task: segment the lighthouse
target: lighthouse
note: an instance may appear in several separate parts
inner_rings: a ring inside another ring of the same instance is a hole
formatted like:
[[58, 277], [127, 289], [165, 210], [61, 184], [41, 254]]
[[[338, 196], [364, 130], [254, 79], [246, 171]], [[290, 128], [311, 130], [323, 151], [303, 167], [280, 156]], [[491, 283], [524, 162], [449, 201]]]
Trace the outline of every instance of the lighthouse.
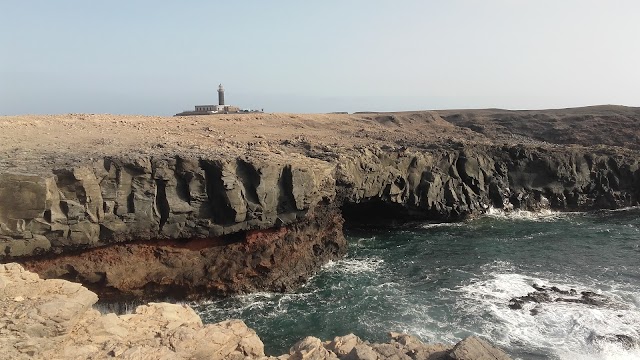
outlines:
[[224, 106], [224, 89], [222, 85], [223, 84], [219, 84], [218, 91], [218, 96], [219, 104], [220, 106]]
[[217, 114], [244, 113], [260, 112], [255, 110], [242, 110], [237, 106], [229, 105], [225, 105], [224, 92], [223, 84], [219, 84], [218, 89], [218, 105], [196, 105], [194, 111], [184, 111], [180, 113], [176, 114], [176, 116], [202, 115]]

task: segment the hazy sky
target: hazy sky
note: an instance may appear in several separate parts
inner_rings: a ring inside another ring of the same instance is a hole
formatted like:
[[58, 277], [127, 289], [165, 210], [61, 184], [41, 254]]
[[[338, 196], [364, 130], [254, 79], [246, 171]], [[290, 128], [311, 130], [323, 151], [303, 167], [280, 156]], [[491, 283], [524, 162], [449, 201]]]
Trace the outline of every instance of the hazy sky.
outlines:
[[0, 115], [32, 113], [106, 113], [171, 115], [199, 104], [217, 104], [216, 84], [225, 85], [227, 103], [274, 112], [384, 111], [453, 108], [543, 108], [606, 104], [640, 106], [640, 1], [591, 0], [406, 0], [242, 1], [174, 1], [0, 0]]

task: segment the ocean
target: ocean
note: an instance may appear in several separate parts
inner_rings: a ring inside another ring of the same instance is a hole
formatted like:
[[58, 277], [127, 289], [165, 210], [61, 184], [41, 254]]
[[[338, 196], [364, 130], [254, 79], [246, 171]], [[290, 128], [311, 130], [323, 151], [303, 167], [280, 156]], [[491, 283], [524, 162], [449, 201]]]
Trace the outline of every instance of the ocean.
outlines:
[[[258, 332], [268, 354], [277, 355], [288, 352], [289, 347], [302, 338], [310, 335], [325, 340], [350, 333], [373, 342], [387, 342], [389, 331], [410, 333], [427, 342], [456, 342], [470, 334], [477, 334], [499, 346], [517, 359], [640, 359], [640, 350], [600, 338], [623, 335], [640, 340], [640, 207], [619, 210], [578, 213], [541, 212], [535, 213], [520, 211], [508, 213], [492, 210], [482, 217], [458, 223], [412, 223], [390, 228], [348, 228], [349, 252], [347, 258], [327, 264], [302, 287], [293, 293], [259, 293], [200, 303], [193, 306], [206, 323], [211, 323], [233, 318], [241, 319]], [[532, 284], [599, 293], [609, 299], [604, 307], [568, 302], [528, 303], [521, 310], [508, 307], [510, 299], [535, 291]]]

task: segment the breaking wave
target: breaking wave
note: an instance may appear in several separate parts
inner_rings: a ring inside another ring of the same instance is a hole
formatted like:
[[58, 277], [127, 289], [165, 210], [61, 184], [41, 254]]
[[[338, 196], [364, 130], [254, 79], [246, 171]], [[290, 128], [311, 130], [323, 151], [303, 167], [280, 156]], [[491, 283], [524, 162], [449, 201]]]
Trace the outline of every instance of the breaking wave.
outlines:
[[460, 227], [465, 225], [464, 223], [460, 222], [450, 222], [448, 223], [431, 223], [423, 224], [420, 226], [424, 229], [443, 228], [456, 227]]
[[337, 272], [344, 274], [353, 275], [369, 272], [375, 272], [379, 270], [384, 263], [384, 260], [376, 258], [350, 259], [349, 258], [336, 261], [330, 261], [322, 267], [324, 271]]
[[[537, 360], [547, 359], [574, 360], [640, 359], [640, 348], [629, 346], [629, 339], [640, 340], [640, 273], [638, 269], [640, 208], [582, 213], [503, 211], [490, 209], [485, 217], [459, 223], [417, 224], [394, 229], [356, 232], [347, 235], [350, 241], [349, 257], [327, 264], [301, 288], [292, 294], [262, 293], [240, 296], [198, 304], [196, 309], [207, 323], [234, 318], [242, 319], [259, 334], [268, 353], [278, 355], [287, 352], [290, 346], [305, 336], [315, 336], [324, 340], [351, 333], [373, 342], [388, 341], [387, 331], [408, 332], [428, 342], [454, 343], [469, 335], [479, 335], [502, 347], [514, 358]], [[526, 302], [521, 310], [508, 308], [510, 299], [534, 292], [533, 283], [581, 291], [592, 291], [611, 299], [609, 306], [597, 307], [579, 303], [553, 302], [539, 304]]]
[[[476, 316], [480, 313], [486, 320], [482, 324], [483, 333], [496, 343], [506, 347], [516, 346], [534, 350], [538, 353], [546, 353], [550, 358], [595, 360], [616, 359], [640, 359], [640, 348], [634, 348], [625, 343], [611, 340], [617, 336], [630, 339], [640, 339], [640, 318], [639, 297], [638, 292], [618, 289], [615, 284], [611, 284], [606, 292], [596, 288], [598, 293], [612, 299], [615, 306], [599, 307], [576, 303], [554, 302], [536, 304], [532, 303], [525, 304], [523, 309], [515, 310], [508, 307], [509, 299], [522, 296], [534, 291], [532, 284], [556, 286], [562, 289], [573, 289], [591, 290], [596, 284], [592, 282], [583, 283], [550, 281], [539, 277], [507, 272], [494, 271], [485, 279], [478, 279], [452, 291], [458, 293], [455, 305], [456, 312]], [[535, 308], [536, 314], [530, 312]]]
[[492, 207], [489, 207], [484, 215], [485, 216], [490, 218], [506, 220], [518, 220], [542, 222], [550, 222], [565, 219], [569, 216], [579, 214], [574, 212], [562, 212], [546, 209], [542, 209], [537, 211], [517, 210], [505, 211], [505, 210]]

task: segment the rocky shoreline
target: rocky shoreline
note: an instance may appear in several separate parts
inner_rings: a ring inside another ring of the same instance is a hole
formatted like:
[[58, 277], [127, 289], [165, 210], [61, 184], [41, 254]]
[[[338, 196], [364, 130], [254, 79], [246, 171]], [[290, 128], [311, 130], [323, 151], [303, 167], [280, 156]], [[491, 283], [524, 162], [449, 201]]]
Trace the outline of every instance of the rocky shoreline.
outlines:
[[[254, 116], [167, 118], [88, 115], [0, 117], [0, 149], [7, 155], [0, 160], [0, 263], [16, 262], [45, 279], [62, 279], [80, 283], [106, 300], [200, 299], [257, 291], [289, 291], [296, 288], [325, 263], [344, 256], [347, 245], [342, 232], [343, 222], [394, 220], [456, 221], [482, 214], [491, 208], [532, 210], [547, 209], [566, 211], [619, 208], [640, 205], [640, 149], [628, 138], [640, 135], [640, 108], [598, 107], [530, 112], [496, 110], [421, 112], [386, 114], [325, 115], [261, 114]], [[78, 311], [85, 312], [91, 305], [85, 305]]]
[[26, 271], [19, 263], [0, 264], [0, 346], [3, 350], [0, 359], [104, 359], [108, 358], [133, 359], [348, 359], [356, 360], [383, 359], [491, 359], [510, 359], [503, 351], [476, 337], [469, 337], [454, 345], [425, 344], [410, 335], [390, 333], [390, 342], [381, 344], [369, 343], [351, 334], [323, 342], [318, 338], [307, 337], [292, 346], [290, 352], [276, 357], [265, 355], [263, 343], [253, 330], [239, 320], [230, 320], [215, 324], [204, 325], [196, 313], [189, 306], [166, 303], [151, 303], [137, 307], [133, 313], [123, 315], [103, 314], [92, 308], [98, 299], [97, 295], [78, 284], [56, 279], [42, 280], [37, 274]]

